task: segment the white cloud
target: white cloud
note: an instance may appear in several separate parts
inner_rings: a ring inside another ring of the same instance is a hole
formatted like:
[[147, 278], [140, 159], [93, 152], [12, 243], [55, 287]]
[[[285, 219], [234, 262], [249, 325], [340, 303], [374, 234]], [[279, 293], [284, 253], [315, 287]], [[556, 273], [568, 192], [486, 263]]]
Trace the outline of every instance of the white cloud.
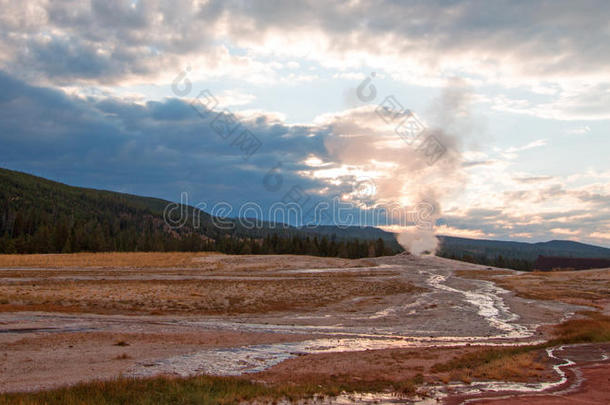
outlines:
[[231, 106], [240, 106], [249, 104], [257, 98], [252, 94], [244, 92], [237, 90], [226, 90], [215, 96], [220, 104], [224, 107]]
[[549, 231], [555, 234], [572, 236], [579, 235], [581, 231], [564, 228], [554, 228]]
[[527, 144], [519, 147], [512, 147], [507, 149], [507, 152], [510, 153], [527, 150], [535, 148], [544, 146], [548, 143], [546, 139], [538, 139]]
[[[1, 60], [15, 71], [24, 67], [58, 80], [119, 81], [136, 77], [155, 77], [159, 71], [176, 70], [190, 60], [210, 56], [204, 65], [212, 70], [221, 62], [213, 55], [219, 43], [228, 43], [232, 49], [245, 50], [250, 60], [286, 60], [286, 67], [296, 70], [303, 60], [316, 61], [326, 67], [343, 71], [347, 68], [376, 67], [391, 74], [394, 79], [426, 85], [441, 85], [447, 77], [459, 75], [476, 81], [501, 84], [508, 87], [520, 85], [529, 86], [534, 93], [550, 95], [587, 83], [601, 95], [608, 82], [607, 67], [610, 63], [609, 32], [600, 28], [605, 26], [610, 5], [604, 1], [595, 1], [588, 7], [575, 7], [567, 0], [544, 3], [535, 2], [523, 3], [516, 7], [512, 1], [500, 1], [489, 5], [473, 0], [450, 4], [444, 1], [410, 2], [355, 2], [349, 5], [324, 2], [245, 3], [238, 1], [180, 1], [176, 4], [157, 1], [131, 3], [99, 1], [85, 2], [47, 2], [43, 0], [24, 3], [2, 0], [1, 30], [3, 49]], [[575, 98], [571, 112], [583, 115], [603, 115], [606, 104], [595, 101], [597, 97], [590, 92], [576, 94], [564, 93], [561, 97]], [[234, 58], [221, 63], [239, 78], [239, 56], [234, 54]], [[45, 49], [54, 48], [56, 60]]]
[[581, 127], [572, 128], [567, 130], [566, 132], [571, 135], [576, 135], [580, 136], [585, 135], [591, 132], [591, 128], [588, 126], [579, 126]]

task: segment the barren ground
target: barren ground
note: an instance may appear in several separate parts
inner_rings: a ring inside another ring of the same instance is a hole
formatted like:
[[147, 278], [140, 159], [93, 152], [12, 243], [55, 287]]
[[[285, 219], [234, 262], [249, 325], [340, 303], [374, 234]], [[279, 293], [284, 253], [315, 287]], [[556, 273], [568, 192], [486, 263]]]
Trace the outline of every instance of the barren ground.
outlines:
[[382, 391], [389, 388], [411, 396], [402, 398], [386, 394], [361, 397], [339, 397], [329, 402], [347, 403], [374, 400], [404, 403], [418, 390], [422, 402], [429, 396], [452, 404], [468, 400], [503, 401], [534, 395], [541, 401], [551, 401], [544, 392], [562, 392], [551, 399], [607, 401], [610, 397], [603, 383], [610, 373], [607, 344], [596, 344], [534, 349], [477, 363], [476, 359], [491, 350], [543, 343], [554, 336], [553, 326], [569, 319], [585, 318], [584, 310], [609, 315], [610, 270], [525, 274], [432, 257], [399, 256], [357, 260], [295, 256], [237, 256], [185, 253], [67, 254], [63, 255], [0, 255], [0, 390], [5, 392], [30, 391], [122, 375], [141, 377], [159, 375], [241, 375], [270, 384], [340, 384], [364, 391]]

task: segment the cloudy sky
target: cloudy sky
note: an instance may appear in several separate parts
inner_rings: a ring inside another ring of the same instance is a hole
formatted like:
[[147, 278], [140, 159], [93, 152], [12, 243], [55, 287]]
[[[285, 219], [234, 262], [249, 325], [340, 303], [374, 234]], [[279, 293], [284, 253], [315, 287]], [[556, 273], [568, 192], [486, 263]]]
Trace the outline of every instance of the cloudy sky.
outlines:
[[[74, 185], [101, 188], [180, 201], [181, 193], [188, 192], [189, 204], [213, 204], [224, 200], [235, 207], [250, 200], [264, 207], [291, 197], [320, 199], [337, 196], [365, 210], [387, 203], [409, 208], [430, 200], [438, 214], [436, 232], [469, 237], [534, 241], [570, 239], [610, 246], [610, 3], [606, 1], [339, 1], [112, 1], [0, 1], [0, 167], [28, 172]], [[399, 130], [405, 119], [422, 126], [416, 142]], [[423, 145], [430, 140], [444, 153], [432, 155]]]

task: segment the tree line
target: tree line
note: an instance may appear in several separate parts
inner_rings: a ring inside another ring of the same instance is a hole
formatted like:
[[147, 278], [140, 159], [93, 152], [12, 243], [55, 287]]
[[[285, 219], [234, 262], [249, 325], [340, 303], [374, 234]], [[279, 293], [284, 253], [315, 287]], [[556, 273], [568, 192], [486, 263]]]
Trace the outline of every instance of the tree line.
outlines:
[[351, 258], [370, 257], [393, 254], [382, 238], [372, 241], [355, 239], [347, 240], [339, 240], [333, 235], [328, 236], [280, 235], [276, 233], [257, 238], [244, 236], [218, 233], [210, 237], [192, 229], [172, 230], [159, 218], [152, 215], [140, 215], [118, 212], [116, 216], [104, 211], [93, 218], [83, 219], [76, 219], [71, 215], [48, 213], [32, 207], [28, 209], [16, 210], [1, 202], [2, 207], [0, 219], [0, 253], [59, 253], [125, 251], [216, 251], [231, 254], [297, 254]]
[[445, 257], [451, 259], [477, 264], [524, 271], [531, 271], [534, 267], [534, 261], [518, 258], [506, 257], [502, 255], [497, 255], [491, 257], [483, 254], [479, 255], [468, 253], [450, 253], [441, 249], [437, 253], [438, 256]]
[[232, 254], [302, 254], [353, 258], [379, 256], [395, 253], [397, 245], [382, 239], [339, 236], [326, 230], [317, 234], [314, 230], [303, 231], [293, 227], [276, 229], [268, 228], [251, 230], [237, 226], [230, 230], [222, 230], [213, 225], [210, 214], [187, 207], [185, 225], [178, 228], [171, 228], [164, 219], [163, 212], [169, 202], [154, 198], [70, 186], [27, 174], [0, 168], [0, 253], [59, 253], [125, 251], [216, 251]]

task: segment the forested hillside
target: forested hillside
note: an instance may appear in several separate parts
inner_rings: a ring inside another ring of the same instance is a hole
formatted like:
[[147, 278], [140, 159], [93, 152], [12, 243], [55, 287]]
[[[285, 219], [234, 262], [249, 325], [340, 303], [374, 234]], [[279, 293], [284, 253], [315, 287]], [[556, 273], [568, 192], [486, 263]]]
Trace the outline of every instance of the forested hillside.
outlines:
[[[23, 173], [0, 169], [0, 253], [42, 253], [90, 251], [192, 251], [214, 250], [229, 253], [251, 253], [255, 254], [286, 253], [349, 257], [366, 257], [392, 253], [400, 250], [392, 234], [373, 228], [356, 228], [345, 230], [334, 227], [321, 227], [319, 232], [315, 229], [303, 229], [283, 226], [273, 229], [267, 224], [262, 229], [250, 230], [236, 225], [230, 230], [221, 230], [213, 225], [211, 215], [187, 206], [187, 219], [182, 227], [170, 228], [163, 219], [163, 211], [169, 202], [164, 200], [119, 193], [70, 186]], [[199, 218], [197, 227], [193, 227], [193, 215]], [[358, 239], [351, 234], [366, 238]]]
[[438, 236], [439, 244], [437, 255], [449, 258], [480, 264], [524, 270], [535, 270], [535, 264], [539, 256], [547, 256], [573, 258], [610, 258], [610, 249], [606, 248], [572, 241], [556, 240], [545, 242], [532, 243], [490, 240], [482, 240], [444, 236]]

